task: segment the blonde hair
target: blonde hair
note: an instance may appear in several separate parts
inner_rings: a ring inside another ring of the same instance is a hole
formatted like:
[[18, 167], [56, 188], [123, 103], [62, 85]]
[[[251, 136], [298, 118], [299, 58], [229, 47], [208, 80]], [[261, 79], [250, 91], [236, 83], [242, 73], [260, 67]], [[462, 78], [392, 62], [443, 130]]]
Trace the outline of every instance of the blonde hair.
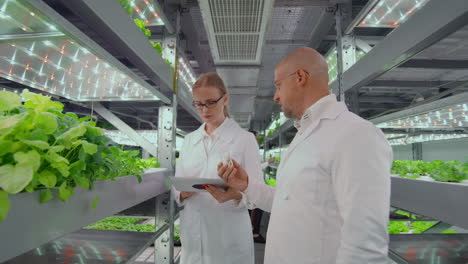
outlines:
[[[223, 96], [229, 93], [228, 92], [223, 80], [222, 79], [216, 72], [209, 72], [201, 75], [196, 82], [192, 85], [192, 90], [202, 87], [209, 86], [214, 87], [220, 91], [222, 96]], [[230, 117], [228, 107], [226, 104], [223, 109], [224, 114], [226, 117]]]

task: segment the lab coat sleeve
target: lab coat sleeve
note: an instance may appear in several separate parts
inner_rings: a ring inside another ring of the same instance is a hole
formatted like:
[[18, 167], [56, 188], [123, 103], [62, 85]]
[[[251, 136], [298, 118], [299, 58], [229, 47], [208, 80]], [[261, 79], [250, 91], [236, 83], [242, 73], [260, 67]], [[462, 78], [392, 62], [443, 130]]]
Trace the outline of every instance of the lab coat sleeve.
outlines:
[[[176, 163], [175, 173], [175, 177], [185, 177], [186, 173], [185, 174], [185, 169], [183, 165], [183, 163], [185, 160], [185, 152], [187, 151], [189, 138], [187, 137], [186, 137], [179, 153], [179, 159]], [[174, 199], [179, 206], [183, 206], [185, 203], [185, 201], [180, 202], [180, 192], [176, 190], [172, 185], [171, 187], [171, 193], [174, 197]]]
[[274, 193], [274, 188], [265, 184], [264, 182], [263, 175], [260, 163], [259, 149], [256, 141], [254, 135], [249, 135], [246, 146], [246, 157], [244, 167], [246, 171], [249, 176], [249, 184], [247, 188], [242, 195], [242, 199], [239, 204], [244, 206], [250, 209], [257, 208], [270, 212], [272, 205]]
[[388, 239], [387, 227], [390, 204], [390, 171], [392, 159], [392, 151], [382, 132], [370, 124], [365, 123], [355, 125], [347, 135], [338, 140], [332, 163], [331, 169], [334, 193], [336, 198], [340, 215], [343, 222], [341, 233], [341, 242], [338, 250], [336, 264], [356, 264], [367, 263], [380, 264], [387, 263]]

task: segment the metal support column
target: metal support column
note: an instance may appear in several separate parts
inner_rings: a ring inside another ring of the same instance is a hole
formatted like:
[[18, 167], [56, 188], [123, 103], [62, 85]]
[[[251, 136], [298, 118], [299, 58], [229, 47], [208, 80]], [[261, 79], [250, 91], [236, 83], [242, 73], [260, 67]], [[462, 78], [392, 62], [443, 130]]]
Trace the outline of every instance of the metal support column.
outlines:
[[[178, 34], [180, 31], [180, 11], [177, 11], [176, 31], [174, 35], [164, 35], [163, 44], [167, 53], [163, 54], [164, 58], [172, 62], [174, 66], [172, 73], [172, 87], [173, 95], [172, 106], [159, 107], [158, 132], [158, 159], [162, 167], [169, 168], [175, 171], [175, 158], [177, 109], [178, 75], [177, 77], [178, 67], [177, 45], [178, 39]], [[165, 194], [156, 198], [156, 227], [161, 226], [165, 224], [169, 224], [169, 230], [167, 231], [155, 241], [155, 257], [154, 259], [156, 264], [174, 264], [174, 252], [173, 248], [174, 242], [174, 228], [175, 204], [174, 197], [171, 190]]]
[[350, 24], [352, 20], [352, 1], [347, 2], [342, 4], [337, 4], [337, 9], [335, 14], [337, 37], [337, 41], [336, 45], [337, 49], [337, 60], [338, 74], [337, 78], [338, 84], [338, 88], [336, 91], [332, 91], [336, 94], [339, 101], [344, 101], [345, 99], [342, 80], [342, 74], [353, 65], [356, 61], [356, 48], [355, 39], [353, 33], [347, 34], [343, 34], [348, 24]]
[[423, 158], [422, 147], [422, 143], [414, 143], [413, 142], [412, 147], [413, 160], [422, 160]]

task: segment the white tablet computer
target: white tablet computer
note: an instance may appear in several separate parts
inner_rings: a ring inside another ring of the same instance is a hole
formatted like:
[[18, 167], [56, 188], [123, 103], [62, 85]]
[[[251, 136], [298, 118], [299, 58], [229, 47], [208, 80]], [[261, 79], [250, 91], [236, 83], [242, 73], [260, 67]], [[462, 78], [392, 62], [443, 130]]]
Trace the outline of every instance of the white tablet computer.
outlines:
[[205, 185], [214, 185], [218, 187], [222, 187], [226, 188], [228, 187], [224, 182], [222, 179], [207, 178], [179, 177], [170, 177], [171, 182], [175, 189], [179, 191], [194, 192], [208, 192], [202, 187]]

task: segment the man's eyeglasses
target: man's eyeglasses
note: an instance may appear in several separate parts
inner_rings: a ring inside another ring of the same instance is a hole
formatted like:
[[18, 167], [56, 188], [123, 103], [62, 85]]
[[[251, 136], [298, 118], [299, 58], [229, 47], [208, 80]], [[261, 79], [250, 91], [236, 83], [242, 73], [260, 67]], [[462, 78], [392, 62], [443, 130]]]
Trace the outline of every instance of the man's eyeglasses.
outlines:
[[200, 110], [204, 108], [202, 107], [206, 107], [208, 109], [214, 108], [219, 101], [225, 96], [223, 94], [219, 99], [215, 100], [208, 100], [206, 103], [196, 102], [195, 101], [191, 104], [195, 107]]
[[[277, 79], [277, 82], [276, 80], [274, 84], [277, 90], [281, 89], [280, 88], [280, 85], [282, 81], [283, 81], [291, 76], [295, 75], [297, 72], [298, 71], [294, 71], [294, 72], [290, 74], [281, 80], [279, 82]], [[308, 75], [309, 75], [308, 71], [302, 70]]]

